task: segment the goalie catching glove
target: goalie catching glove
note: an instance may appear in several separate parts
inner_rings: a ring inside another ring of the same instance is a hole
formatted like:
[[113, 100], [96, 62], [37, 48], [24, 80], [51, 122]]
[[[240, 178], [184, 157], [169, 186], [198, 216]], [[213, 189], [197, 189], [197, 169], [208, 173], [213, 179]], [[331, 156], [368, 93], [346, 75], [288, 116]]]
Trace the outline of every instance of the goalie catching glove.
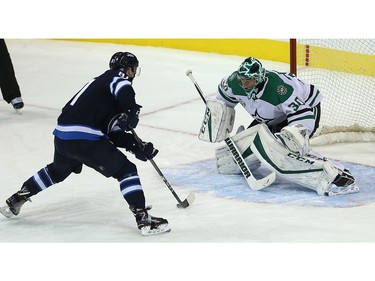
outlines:
[[306, 129], [303, 125], [299, 124], [298, 124], [296, 125], [287, 126], [281, 129], [280, 133], [276, 133], [275, 135], [280, 142], [290, 151], [295, 154], [302, 157], [306, 155], [308, 153], [309, 149], [309, 137]]

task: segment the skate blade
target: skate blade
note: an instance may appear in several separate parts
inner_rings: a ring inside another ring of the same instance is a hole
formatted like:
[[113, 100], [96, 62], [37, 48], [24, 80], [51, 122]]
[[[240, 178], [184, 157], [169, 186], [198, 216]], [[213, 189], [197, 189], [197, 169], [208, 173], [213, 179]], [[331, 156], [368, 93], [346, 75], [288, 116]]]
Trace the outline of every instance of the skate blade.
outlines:
[[151, 229], [151, 226], [146, 226], [142, 228], [141, 227], [141, 232], [142, 236], [146, 236], [157, 235], [167, 233], [171, 231], [171, 229], [168, 224], [162, 224], [164, 225], [159, 225], [158, 228], [154, 229]]
[[1, 207], [0, 209], [0, 213], [4, 215], [6, 218], [10, 218], [15, 215], [10, 211], [9, 206], [6, 205], [6, 206]]

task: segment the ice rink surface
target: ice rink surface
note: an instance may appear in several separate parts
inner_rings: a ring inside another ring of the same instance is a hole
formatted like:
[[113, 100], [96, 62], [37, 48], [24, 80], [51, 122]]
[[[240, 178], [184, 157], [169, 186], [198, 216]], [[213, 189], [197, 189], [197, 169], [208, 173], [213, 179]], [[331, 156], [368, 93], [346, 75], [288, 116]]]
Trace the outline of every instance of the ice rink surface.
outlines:
[[[10, 220], [0, 216], [0, 241], [7, 252], [9, 243], [28, 243], [27, 251], [43, 250], [47, 254], [46, 245], [74, 250], [75, 244], [82, 243], [81, 249], [93, 254], [99, 252], [102, 259], [118, 250], [125, 255], [137, 248], [144, 252], [147, 268], [147, 256], [168, 248], [172, 254], [182, 255], [186, 251], [197, 261], [205, 262], [199, 252], [208, 250], [216, 257], [222, 255], [226, 259], [238, 250], [246, 255], [237, 262], [241, 273], [246, 273], [246, 265], [259, 259], [282, 260], [286, 251], [299, 256], [301, 250], [293, 245], [301, 243], [306, 244], [302, 251], [318, 252], [315, 268], [338, 263], [364, 258], [362, 250], [373, 252], [375, 239], [375, 143], [347, 143], [314, 147], [324, 156], [349, 163], [364, 192], [335, 198], [320, 197], [314, 192], [289, 186], [280, 180], [278, 185], [257, 193], [249, 190], [241, 176], [222, 177], [215, 172], [214, 145], [199, 141], [197, 137], [205, 107], [191, 82], [185, 74], [189, 68], [208, 97], [212, 95], [222, 77], [234, 71], [242, 61], [242, 57], [148, 47], [46, 40], [7, 40], [25, 104], [22, 114], [18, 114], [4, 101], [0, 102], [0, 173], [1, 177], [0, 202], [4, 201], [21, 187], [23, 182], [51, 161], [53, 156], [53, 130], [62, 107], [84, 84], [107, 69], [109, 59], [116, 51], [131, 51], [138, 57], [143, 72], [134, 80], [137, 102], [143, 106], [137, 132], [142, 139], [153, 142], [160, 151], [155, 161], [182, 200], [191, 192], [195, 192], [196, 202], [187, 209], [176, 209], [176, 201], [150, 163], [136, 161], [148, 204], [154, 205], [151, 214], [167, 218], [172, 229], [171, 233], [152, 237], [141, 237], [133, 217], [119, 190], [118, 181], [104, 177], [85, 166], [80, 175], [72, 175], [62, 183], [52, 187], [32, 198], [32, 203], [25, 204], [20, 215]], [[238, 108], [235, 126], [250, 124], [249, 117], [242, 108]], [[263, 60], [264, 67], [288, 72], [288, 65]], [[339, 254], [335, 261], [329, 259], [331, 251]], [[220, 259], [214, 265], [223, 266], [227, 263]], [[185, 270], [184, 265], [177, 264], [178, 270]], [[95, 248], [88, 247], [95, 242]], [[48, 259], [44, 255], [38, 259]], [[227, 276], [233, 278], [239, 275]]]

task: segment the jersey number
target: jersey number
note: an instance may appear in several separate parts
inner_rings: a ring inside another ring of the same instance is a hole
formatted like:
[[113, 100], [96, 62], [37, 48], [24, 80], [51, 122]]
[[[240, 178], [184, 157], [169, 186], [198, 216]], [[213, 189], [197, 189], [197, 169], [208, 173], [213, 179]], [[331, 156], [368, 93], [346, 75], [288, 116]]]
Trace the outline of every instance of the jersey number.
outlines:
[[83, 93], [89, 86], [89, 85], [95, 81], [95, 79], [92, 80], [85, 85], [76, 95], [72, 101], [70, 103], [71, 106], [75, 106], [74, 105], [79, 98]]
[[304, 102], [300, 101], [297, 96], [294, 101], [295, 102], [293, 102], [288, 105], [289, 107], [295, 109], [293, 110], [297, 111], [299, 107], [300, 106], [304, 104]]

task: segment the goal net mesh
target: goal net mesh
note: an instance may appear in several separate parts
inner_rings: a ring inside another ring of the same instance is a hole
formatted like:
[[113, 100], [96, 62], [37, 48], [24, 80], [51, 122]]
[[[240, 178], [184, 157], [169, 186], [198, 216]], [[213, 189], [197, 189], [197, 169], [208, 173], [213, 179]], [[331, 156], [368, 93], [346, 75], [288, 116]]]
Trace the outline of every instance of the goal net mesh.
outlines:
[[316, 144], [339, 142], [375, 141], [375, 39], [297, 39], [296, 55], [297, 63], [297, 76], [301, 79], [315, 85], [320, 90], [324, 97], [323, 101], [321, 105], [322, 111], [319, 130], [311, 141]]

